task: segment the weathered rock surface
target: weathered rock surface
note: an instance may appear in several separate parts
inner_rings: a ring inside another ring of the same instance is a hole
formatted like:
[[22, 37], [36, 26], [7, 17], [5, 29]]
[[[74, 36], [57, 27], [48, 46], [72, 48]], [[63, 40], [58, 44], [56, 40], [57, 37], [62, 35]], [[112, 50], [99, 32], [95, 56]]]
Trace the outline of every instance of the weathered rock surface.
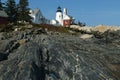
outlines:
[[6, 33], [9, 34], [9, 37], [3, 40], [0, 40], [0, 80], [119, 80], [120, 78], [120, 46], [119, 41], [120, 37], [117, 37], [116, 40], [111, 38], [111, 36], [109, 39], [113, 40], [107, 44], [104, 42], [104, 38], [100, 39], [93, 37], [86, 39], [82, 39], [81, 40], [80, 35], [74, 35], [61, 33], [57, 34], [53, 32], [53, 34], [49, 34], [49, 32], [45, 32], [39, 29], [34, 31], [27, 29], [29, 30]]

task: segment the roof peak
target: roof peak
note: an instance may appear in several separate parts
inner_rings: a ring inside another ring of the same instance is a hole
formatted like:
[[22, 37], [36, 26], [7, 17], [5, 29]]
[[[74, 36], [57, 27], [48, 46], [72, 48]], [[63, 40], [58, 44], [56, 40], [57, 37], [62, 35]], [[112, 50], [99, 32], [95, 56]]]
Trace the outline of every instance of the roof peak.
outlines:
[[8, 17], [7, 13], [4, 11], [0, 10], [0, 16], [3, 17]]

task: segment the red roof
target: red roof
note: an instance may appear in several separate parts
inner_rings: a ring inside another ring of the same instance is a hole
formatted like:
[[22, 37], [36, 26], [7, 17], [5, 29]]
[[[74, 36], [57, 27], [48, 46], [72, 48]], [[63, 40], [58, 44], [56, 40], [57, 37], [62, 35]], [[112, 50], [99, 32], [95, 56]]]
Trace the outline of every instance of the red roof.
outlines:
[[3, 17], [0, 17], [0, 25], [3, 24], [7, 24], [8, 22], [7, 18]]

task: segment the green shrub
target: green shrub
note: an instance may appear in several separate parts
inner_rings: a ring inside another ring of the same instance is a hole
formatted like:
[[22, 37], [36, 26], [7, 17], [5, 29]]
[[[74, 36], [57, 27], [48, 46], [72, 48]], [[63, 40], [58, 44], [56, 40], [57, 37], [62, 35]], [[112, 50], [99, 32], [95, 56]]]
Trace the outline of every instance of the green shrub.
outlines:
[[0, 32], [8, 32], [13, 30], [12, 27], [13, 29], [13, 25], [8, 25], [10, 24], [6, 25], [0, 25]]

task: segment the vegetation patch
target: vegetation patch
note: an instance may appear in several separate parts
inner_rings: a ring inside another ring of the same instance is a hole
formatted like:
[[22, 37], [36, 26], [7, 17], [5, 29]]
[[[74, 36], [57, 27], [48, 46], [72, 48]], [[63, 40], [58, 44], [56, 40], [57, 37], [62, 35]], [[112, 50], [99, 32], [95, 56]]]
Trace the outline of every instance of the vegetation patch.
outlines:
[[69, 33], [69, 28], [64, 27], [60, 26], [56, 26], [45, 24], [32, 24], [33, 26], [34, 27], [46, 29], [49, 31], [57, 32], [64, 33]]

